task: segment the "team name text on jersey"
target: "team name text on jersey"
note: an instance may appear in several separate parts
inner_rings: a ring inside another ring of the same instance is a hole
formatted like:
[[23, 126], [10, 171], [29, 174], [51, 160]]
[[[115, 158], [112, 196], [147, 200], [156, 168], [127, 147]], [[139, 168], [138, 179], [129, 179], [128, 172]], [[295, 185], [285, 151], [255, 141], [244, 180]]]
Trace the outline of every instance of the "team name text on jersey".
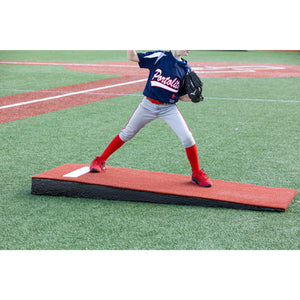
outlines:
[[180, 82], [177, 77], [174, 79], [173, 79], [169, 76], [170, 77], [166, 77], [162, 76], [162, 70], [160, 69], [156, 69], [154, 74], [151, 80], [151, 86], [154, 86], [162, 88], [172, 92], [177, 93], [179, 90], [180, 86]]

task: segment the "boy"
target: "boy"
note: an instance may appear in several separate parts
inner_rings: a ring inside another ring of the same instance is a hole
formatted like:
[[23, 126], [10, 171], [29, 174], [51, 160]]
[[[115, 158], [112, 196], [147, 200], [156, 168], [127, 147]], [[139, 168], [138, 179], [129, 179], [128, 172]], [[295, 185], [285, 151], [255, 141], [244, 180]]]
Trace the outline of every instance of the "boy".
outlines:
[[143, 93], [144, 97], [124, 129], [115, 137], [105, 150], [102, 155], [95, 158], [90, 166], [90, 172], [99, 172], [105, 169], [105, 163], [108, 158], [126, 142], [133, 138], [141, 128], [151, 121], [157, 118], [161, 118], [172, 128], [179, 138], [186, 150], [187, 156], [192, 168], [192, 182], [204, 187], [211, 187], [212, 185], [208, 175], [204, 173], [204, 169], [200, 170], [197, 149], [194, 138], [187, 125], [176, 104], [177, 100], [186, 101], [192, 101], [185, 92], [183, 86], [184, 78], [191, 68], [181, 56], [188, 56], [189, 50], [154, 51], [143, 53], [138, 53], [134, 50], [128, 50], [127, 55], [128, 59], [139, 64], [140, 68], [145, 68], [149, 69], [149, 76]]

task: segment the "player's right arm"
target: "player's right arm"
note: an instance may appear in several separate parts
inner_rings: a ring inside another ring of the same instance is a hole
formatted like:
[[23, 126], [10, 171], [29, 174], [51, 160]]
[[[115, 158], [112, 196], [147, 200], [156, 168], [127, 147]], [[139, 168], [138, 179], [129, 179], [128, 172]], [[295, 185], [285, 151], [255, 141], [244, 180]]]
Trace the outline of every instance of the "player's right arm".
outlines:
[[135, 50], [127, 50], [127, 56], [128, 60], [139, 63], [140, 61], [138, 56]]

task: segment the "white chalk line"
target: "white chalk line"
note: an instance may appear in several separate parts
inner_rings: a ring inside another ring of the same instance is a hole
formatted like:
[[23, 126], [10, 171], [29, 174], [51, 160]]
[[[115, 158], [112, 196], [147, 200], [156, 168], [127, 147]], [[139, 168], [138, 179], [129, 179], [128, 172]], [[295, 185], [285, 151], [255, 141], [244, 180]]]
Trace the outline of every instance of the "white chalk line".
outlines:
[[[219, 100], [246, 101], [265, 102], [269, 102], [290, 103], [300, 103], [300, 100], [294, 100], [274, 99], [261, 99], [241, 98], [236, 98], [216, 97], [205, 97], [205, 99], [214, 100]], [[120, 96], [141, 97], [142, 97], [142, 93], [135, 93], [129, 94], [119, 93], [115, 93], [95, 92], [87, 92], [85, 91], [86, 94], [93, 95], [99, 95]], [[30, 92], [47, 93], [64, 93], [67, 91], [52, 91], [40, 90], [42, 91], [26, 90], [6, 89], [0, 89], [0, 91]], [[0, 107], [0, 109], [6, 107], [2, 106], [4, 107]], [[71, 94], [73, 92], [67, 92]], [[59, 97], [61, 96], [57, 96], [55, 97]], [[38, 100], [34, 100], [32, 101], [36, 101]], [[47, 97], [50, 98], [52, 97]]]
[[[63, 93], [61, 94], [68, 93], [72, 93], [72, 91], [63, 90], [65, 91], [59, 90], [35, 90], [11, 89], [1, 89], [0, 87], [0, 92], [3, 91], [8, 92], [33, 93], [42, 93], [51, 94]], [[127, 95], [129, 94], [121, 93], [114, 93], [96, 92], [88, 92], [85, 94], [94, 95], [114, 95], [118, 96]], [[15, 96], [13, 95], [6, 95], [9, 96]], [[134, 92], [133, 94], [130, 95], [134, 95]], [[17, 95], [19, 94], [14, 94]], [[5, 97], [7, 96], [2, 96]], [[1, 95], [0, 97], [1, 99]]]
[[67, 177], [76, 178], [81, 176], [85, 174], [90, 172], [90, 170], [89, 166], [85, 166], [87, 167], [84, 167], [77, 169], [74, 171], [67, 174], [63, 175], [63, 177]]
[[216, 97], [205, 97], [206, 99], [217, 100], [224, 100], [241, 101], [248, 101], [265, 102], [272, 102], [289, 103], [300, 103], [300, 100], [289, 100], [277, 99], [279, 100], [273, 99], [257, 99], [239, 98], [226, 98], [220, 97], [222, 98]]
[[85, 90], [74, 92], [64, 94], [50, 97], [23, 102], [2, 106], [1, 105], [0, 109], [4, 109], [9, 108], [35, 103], [47, 101], [75, 95], [101, 90], [127, 85], [133, 84], [145, 81], [148, 79], [141, 79], [139, 80], [131, 81], [123, 83], [115, 84], [113, 85], [96, 88]]

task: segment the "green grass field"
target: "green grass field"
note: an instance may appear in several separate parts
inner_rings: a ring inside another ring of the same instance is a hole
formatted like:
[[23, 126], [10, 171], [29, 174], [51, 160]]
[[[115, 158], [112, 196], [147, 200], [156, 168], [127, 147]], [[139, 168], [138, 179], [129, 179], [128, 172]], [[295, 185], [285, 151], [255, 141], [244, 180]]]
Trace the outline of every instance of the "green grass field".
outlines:
[[[1, 174], [0, 187], [0, 249], [46, 249], [83, 250], [87, 249], [144, 250], [201, 250], [300, 250], [300, 197], [298, 192], [286, 212], [279, 213], [200, 207], [196, 207], [58, 197], [36, 196], [30, 194], [32, 176], [66, 163], [89, 164], [95, 155], [100, 154], [111, 140], [124, 126], [141, 99], [142, 91], [135, 94], [118, 97], [0, 125], [1, 144], [0, 151]], [[284, 188], [300, 189], [300, 150], [299, 146], [300, 78], [221, 79], [203, 78], [206, 101], [197, 105], [190, 103], [179, 103], [179, 107], [196, 139], [201, 165], [211, 178]], [[159, 119], [146, 126], [133, 140], [127, 143], [109, 159], [108, 165], [190, 175], [190, 169], [184, 149], [175, 134]], [[0, 65], [0, 97], [25, 92], [108, 78], [114, 75], [84, 73], [51, 66]], [[71, 62], [89, 62], [126, 61], [126, 51], [0, 51], [0, 60]], [[300, 64], [300, 52], [262, 51], [191, 51], [189, 60], [200, 61], [256, 62], [287, 64]], [[284, 100], [295, 100], [299, 102], [271, 101], [250, 101], [249, 99]]]

